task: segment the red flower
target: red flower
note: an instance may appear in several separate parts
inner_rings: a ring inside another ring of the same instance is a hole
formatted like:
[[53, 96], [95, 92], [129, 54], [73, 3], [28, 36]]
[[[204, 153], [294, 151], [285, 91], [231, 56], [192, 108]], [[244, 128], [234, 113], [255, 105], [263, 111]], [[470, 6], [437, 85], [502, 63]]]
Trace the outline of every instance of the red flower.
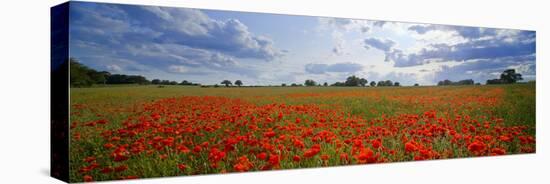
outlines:
[[491, 154], [494, 155], [502, 155], [506, 154], [506, 150], [502, 148], [494, 148], [491, 150]]
[[377, 140], [373, 140], [371, 143], [373, 147], [373, 148], [377, 149], [381, 147], [382, 143], [381, 144], [381, 139], [375, 139]]
[[193, 151], [196, 153], [200, 152], [202, 150], [201, 146], [198, 145], [194, 147]]
[[239, 157], [237, 162], [233, 167], [235, 171], [241, 172], [250, 170], [253, 166], [253, 165], [246, 156], [243, 156]]
[[278, 166], [280, 161], [280, 157], [278, 155], [274, 154], [270, 154], [268, 162], [273, 166]]
[[475, 141], [471, 143], [468, 146], [468, 150], [477, 154], [478, 154], [485, 149], [486, 145], [482, 142], [479, 141]]
[[104, 174], [107, 174], [113, 172], [113, 169], [110, 167], [107, 167], [103, 168], [100, 172]]
[[343, 161], [349, 161], [349, 159], [348, 154], [344, 153], [340, 154], [340, 160]]
[[258, 160], [259, 159], [262, 160], [266, 160], [267, 158], [267, 153], [263, 152], [257, 155]]
[[187, 165], [183, 164], [178, 164], [178, 166], [179, 170], [184, 171], [185, 171], [185, 170], [187, 167]]
[[510, 137], [505, 135], [501, 135], [500, 137], [499, 135], [499, 140], [505, 142], [511, 142], [511, 138]]
[[318, 144], [316, 144], [312, 146], [313, 147], [305, 151], [303, 156], [307, 158], [313, 157], [314, 156], [318, 153], [320, 152], [320, 145]]
[[374, 153], [371, 149], [367, 148], [363, 148], [357, 156], [357, 159], [361, 161], [365, 162], [373, 157]]
[[120, 165], [122, 166], [115, 167], [114, 170], [116, 172], [120, 172], [124, 171], [128, 169], [128, 166], [126, 165]]
[[407, 142], [405, 145], [405, 151], [409, 153], [409, 152], [413, 152], [417, 150], [417, 146], [413, 143], [415, 142]]
[[111, 143], [106, 143], [105, 145], [104, 143], [104, 148], [109, 149], [114, 147], [115, 145]]
[[269, 132], [265, 132], [264, 135], [266, 137], [271, 138], [275, 136], [277, 134], [273, 131], [267, 131]]
[[88, 175], [85, 175], [83, 178], [85, 182], [92, 182], [93, 180], [92, 176]]
[[296, 155], [293, 156], [293, 161], [298, 162], [300, 162], [301, 159], [300, 156]]
[[177, 148], [177, 150], [181, 153], [187, 153], [191, 151], [184, 145], [179, 145]]

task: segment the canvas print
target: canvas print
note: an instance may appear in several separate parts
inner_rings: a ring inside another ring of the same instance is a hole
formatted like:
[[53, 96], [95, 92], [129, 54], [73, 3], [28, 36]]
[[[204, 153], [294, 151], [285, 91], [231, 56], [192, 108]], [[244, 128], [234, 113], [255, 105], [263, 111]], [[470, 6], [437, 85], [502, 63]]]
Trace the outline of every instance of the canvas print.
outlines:
[[[535, 91], [536, 87], [536, 31], [388, 21], [211, 10], [186, 8], [80, 2], [71, 2], [52, 8], [52, 94], [52, 115], [52, 174], [69, 182], [78, 182], [293, 169], [459, 158], [536, 153]], [[54, 104], [68, 104], [67, 111], [60, 110]]]

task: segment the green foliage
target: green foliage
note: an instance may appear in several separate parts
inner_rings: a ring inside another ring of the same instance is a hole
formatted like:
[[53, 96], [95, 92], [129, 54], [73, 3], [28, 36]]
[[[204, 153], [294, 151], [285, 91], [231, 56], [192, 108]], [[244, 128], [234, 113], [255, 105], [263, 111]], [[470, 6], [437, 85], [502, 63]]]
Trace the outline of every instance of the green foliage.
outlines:
[[315, 80], [308, 79], [304, 82], [305, 87], [306, 86], [314, 86], [318, 84], [314, 81]]
[[243, 85], [243, 82], [240, 80], [236, 80], [234, 84], [240, 87], [241, 86]]
[[227, 87], [228, 87], [233, 84], [232, 83], [232, 82], [228, 80], [224, 80], [220, 83], [223, 84]]
[[516, 73], [515, 69], [508, 69], [502, 72], [499, 79], [491, 79], [487, 80], [486, 84], [512, 84], [517, 82], [518, 81], [523, 80], [522, 75], [518, 73]]
[[456, 82], [452, 81], [445, 79], [447, 80], [439, 81], [437, 85], [439, 86], [454, 85], [474, 85], [474, 81], [471, 79], [461, 80]]
[[70, 87], [89, 87], [95, 84], [146, 84], [150, 83], [145, 77], [137, 75], [112, 74], [106, 71], [97, 71], [86, 66], [80, 63], [74, 58], [69, 58], [70, 68]]

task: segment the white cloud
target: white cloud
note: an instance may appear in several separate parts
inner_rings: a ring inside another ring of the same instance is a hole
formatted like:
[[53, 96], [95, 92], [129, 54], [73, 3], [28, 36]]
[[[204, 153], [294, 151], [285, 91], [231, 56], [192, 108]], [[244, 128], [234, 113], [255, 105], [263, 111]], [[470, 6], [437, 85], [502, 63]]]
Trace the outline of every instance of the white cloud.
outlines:
[[107, 65], [106, 67], [108, 71], [115, 72], [121, 72], [122, 70], [123, 69], [119, 66], [115, 64], [111, 64], [113, 65]]

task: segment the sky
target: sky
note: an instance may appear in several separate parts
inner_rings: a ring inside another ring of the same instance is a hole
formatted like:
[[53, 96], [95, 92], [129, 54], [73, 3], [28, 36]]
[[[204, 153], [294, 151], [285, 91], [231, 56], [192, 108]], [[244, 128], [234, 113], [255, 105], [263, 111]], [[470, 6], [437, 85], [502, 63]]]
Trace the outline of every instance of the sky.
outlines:
[[241, 80], [246, 85], [273, 85], [302, 83], [307, 79], [312, 79], [320, 83], [343, 81], [349, 76], [354, 75], [373, 81], [388, 80], [397, 81], [404, 85], [434, 85], [439, 81], [447, 79], [455, 81], [469, 79], [482, 83], [489, 79], [498, 78], [503, 70], [512, 69], [523, 75], [524, 81], [534, 80], [536, 69], [536, 35], [534, 31], [410, 23], [399, 22], [271, 14], [179, 8], [76, 2], [70, 2], [70, 56], [87, 66], [97, 70], [120, 74], [142, 75], [150, 80], [156, 79], [180, 81], [184, 80], [204, 84], [218, 84], [223, 80]]

